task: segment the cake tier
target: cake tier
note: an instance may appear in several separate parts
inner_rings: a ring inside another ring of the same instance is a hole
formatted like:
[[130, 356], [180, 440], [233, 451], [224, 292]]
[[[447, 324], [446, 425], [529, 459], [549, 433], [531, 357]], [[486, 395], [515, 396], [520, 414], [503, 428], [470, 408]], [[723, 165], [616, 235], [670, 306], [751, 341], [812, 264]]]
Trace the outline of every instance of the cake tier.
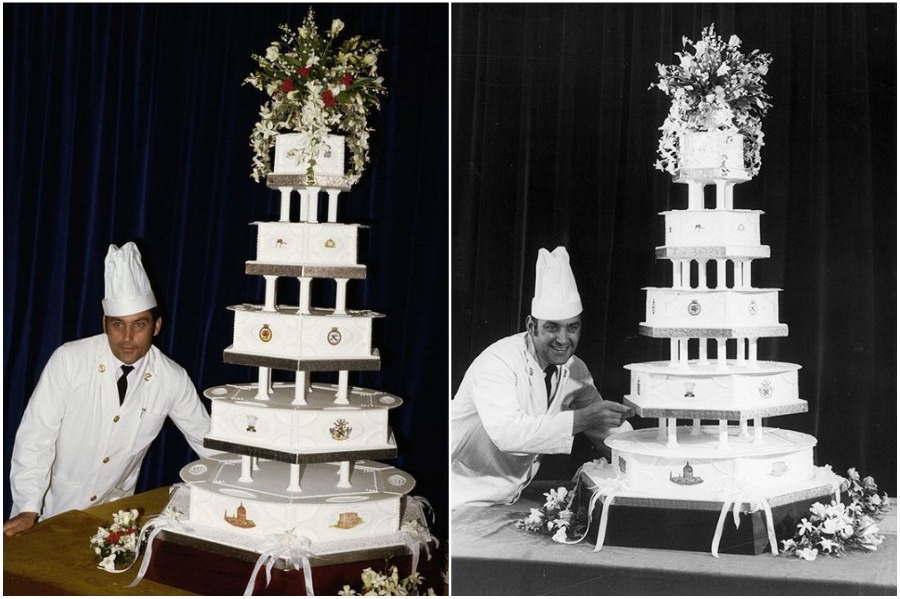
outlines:
[[646, 288], [646, 320], [641, 326], [694, 329], [734, 329], [784, 326], [778, 323], [778, 289], [714, 289]]
[[335, 223], [283, 222], [260, 222], [254, 223], [258, 228], [256, 261], [264, 263], [302, 265], [333, 265], [356, 266], [357, 260], [358, 231], [361, 225]]
[[634, 407], [639, 416], [663, 418], [691, 418], [737, 420], [807, 412], [807, 402], [798, 398], [798, 365], [780, 362], [760, 361], [753, 363], [728, 360], [722, 368], [716, 363], [701, 364], [695, 360], [683, 365], [669, 362], [653, 362], [626, 365], [631, 372], [631, 394], [625, 397], [626, 404]]
[[[293, 174], [306, 175], [309, 167], [309, 137], [304, 133], [285, 133], [276, 136], [274, 165], [272, 170], [273, 174]], [[318, 176], [343, 177], [345, 173], [345, 140], [343, 136], [329, 134], [324, 139], [313, 167], [313, 173]]]
[[725, 245], [721, 246], [662, 246], [656, 248], [656, 258], [674, 260], [706, 260], [727, 259], [748, 260], [770, 258], [770, 250], [769, 246], [742, 246]]
[[267, 357], [294, 362], [305, 361], [324, 361], [340, 359], [372, 359], [371, 339], [373, 319], [384, 316], [376, 312], [349, 310], [341, 314], [328, 309], [311, 308], [309, 314], [300, 314], [295, 306], [280, 306], [274, 312], [255, 305], [229, 306], [235, 312], [233, 344], [226, 350], [226, 354], [240, 354]]
[[814, 437], [799, 432], [768, 428], [762, 428], [761, 439], [755, 440], [755, 434], [741, 434], [741, 427], [728, 427], [727, 446], [722, 448], [719, 426], [701, 426], [697, 435], [693, 427], [677, 427], [677, 446], [669, 446], [665, 435], [660, 438], [659, 430], [654, 428], [615, 434], [605, 439], [612, 452], [612, 464], [619, 480], [628, 490], [622, 494], [636, 493], [646, 497], [721, 501], [731, 492], [742, 490], [748, 494], [787, 493], [806, 486], [816, 475], [817, 470], [813, 462]]
[[181, 470], [181, 477], [190, 487], [190, 522], [257, 538], [289, 531], [313, 541], [332, 541], [390, 534], [399, 530], [402, 497], [413, 489], [415, 482], [410, 475], [394, 467], [377, 462], [361, 461], [351, 465], [348, 487], [338, 487], [340, 463], [321, 463], [302, 466], [301, 490], [287, 491], [290, 465], [275, 461], [259, 460], [258, 467], [252, 471], [252, 482], [241, 482], [242, 457], [234, 454], [223, 454], [213, 459], [204, 459], [190, 463]]
[[760, 246], [760, 231], [759, 218], [762, 212], [757, 210], [733, 210], [717, 209], [715, 210], [677, 210], [664, 212], [666, 232], [665, 240], [666, 246], [696, 246], [700, 247], [721, 246]]
[[744, 168], [743, 157], [743, 136], [739, 134], [717, 131], [687, 132], [682, 135], [680, 142], [680, 168], [676, 181], [710, 182], [725, 181], [739, 182], [749, 180], [750, 176]]
[[318, 265], [267, 263], [248, 261], [244, 273], [252, 275], [306, 278], [329, 279], [366, 279], [367, 266], [361, 265], [350, 266], [334, 265], [323, 266]]
[[337, 385], [313, 383], [307, 391], [303, 404], [296, 404], [294, 384], [274, 383], [267, 400], [257, 398], [258, 384], [247, 383], [242, 385], [228, 385], [209, 388], [203, 394], [211, 400], [211, 429], [204, 443], [207, 447], [293, 463], [332, 460], [389, 458], [396, 456], [396, 446], [388, 424], [388, 410], [403, 405], [398, 396], [363, 388], [351, 387], [347, 393], [347, 402], [339, 404], [335, 401]]

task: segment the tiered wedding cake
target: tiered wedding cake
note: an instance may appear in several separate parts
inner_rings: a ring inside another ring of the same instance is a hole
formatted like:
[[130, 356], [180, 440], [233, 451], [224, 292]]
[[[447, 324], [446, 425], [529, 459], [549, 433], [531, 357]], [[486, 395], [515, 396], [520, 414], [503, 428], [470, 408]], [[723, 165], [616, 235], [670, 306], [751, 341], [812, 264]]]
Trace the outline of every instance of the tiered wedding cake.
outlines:
[[[373, 320], [384, 315], [347, 307], [347, 283], [366, 278], [367, 269], [357, 257], [359, 225], [338, 222], [338, 197], [355, 183], [367, 158], [369, 128], [364, 117], [384, 88], [375, 68], [380, 44], [353, 38], [339, 47], [334, 39], [344, 25], [336, 18], [325, 37], [318, 35], [311, 10], [300, 30], [282, 26], [284, 36], [257, 59], [261, 69], [246, 80], [270, 94], [250, 141], [255, 151], [253, 176], [280, 193], [280, 218], [275, 222], [256, 222], [257, 250], [245, 273], [265, 279], [264, 303], [233, 306], [233, 342], [224, 352], [224, 362], [258, 368], [257, 381], [212, 387], [204, 392], [211, 401], [211, 429], [203, 444], [224, 454], [188, 464], [180, 473], [187, 486], [176, 490], [162, 525], [167, 540], [190, 545], [192, 540], [215, 555], [238, 553], [258, 562], [246, 590], [252, 591], [261, 564], [304, 570], [306, 592], [312, 595], [313, 567], [349, 564], [338, 576], [339, 584], [358, 582], [365, 561], [410, 556], [406, 573], [417, 568], [420, 547], [426, 554], [435, 543], [425, 525], [424, 501], [408, 496], [415, 484], [410, 474], [374, 460], [396, 457], [397, 447], [388, 422], [388, 411], [403, 404], [396, 395], [350, 385], [350, 372], [379, 370], [381, 357], [372, 346]], [[283, 276], [299, 279], [299, 296], [294, 304], [280, 301], [277, 284]], [[334, 288], [334, 307], [314, 307], [311, 302], [313, 283]], [[337, 372], [337, 383], [313, 382], [311, 372]], [[274, 120], [304, 132], [273, 135]], [[348, 128], [348, 137], [321, 132], [323, 124]], [[273, 382], [273, 371], [292, 371], [294, 382]], [[299, 197], [299, 217], [292, 221], [292, 204]], [[320, 223], [320, 200], [326, 198], [325, 221]]]
[[[670, 340], [669, 360], [629, 365], [632, 386], [624, 401], [642, 417], [658, 418], [658, 427], [611, 435], [607, 440], [613, 459], [585, 465], [581, 478], [594, 493], [594, 505], [603, 513], [597, 543], [602, 545], [610, 504], [720, 512], [717, 528], [706, 531], [716, 554], [726, 511], [764, 512], [771, 551], [777, 552], [771, 508], [832, 493], [838, 480], [826, 469], [813, 465], [814, 436], [765, 426], [762, 419], [807, 411], [807, 403], [798, 397], [798, 365], [759, 359], [758, 339], [787, 336], [788, 326], [779, 322], [778, 289], [757, 288], [752, 285], [751, 263], [770, 256], [769, 246], [760, 245], [760, 211], [734, 208], [733, 186], [751, 179], [760, 162], [745, 155], [745, 150], [758, 152], [746, 137], [761, 145], [762, 132], [742, 131], [735, 125], [741, 115], [701, 132], [687, 130], [686, 124], [700, 111], [708, 122], [717, 120], [716, 112], [739, 112], [725, 100], [720, 106], [700, 90], [700, 100], [692, 105], [684, 93], [674, 94], [673, 108], [664, 130], [659, 167], [672, 172], [674, 182], [688, 186], [687, 209], [665, 211], [665, 244], [655, 250], [657, 259], [671, 261], [672, 286], [646, 289], [646, 319], [640, 326], [641, 335]], [[737, 70], [744, 57], [736, 51], [740, 42], [734, 36], [726, 47], [709, 28], [695, 55], [683, 54], [680, 70], [710, 68], [721, 75]], [[746, 98], [758, 120], [768, 106], [759, 79], [753, 88], [759, 96]], [[660, 66], [662, 91], [673, 92], [671, 80], [688, 80], [690, 73], [670, 73]], [[707, 80], [713, 97], [733, 92], [726, 77], [717, 81], [715, 75]], [[752, 52], [750, 66], [758, 78], [766, 72], [770, 58]], [[715, 186], [715, 204], [707, 207], [706, 186]]]

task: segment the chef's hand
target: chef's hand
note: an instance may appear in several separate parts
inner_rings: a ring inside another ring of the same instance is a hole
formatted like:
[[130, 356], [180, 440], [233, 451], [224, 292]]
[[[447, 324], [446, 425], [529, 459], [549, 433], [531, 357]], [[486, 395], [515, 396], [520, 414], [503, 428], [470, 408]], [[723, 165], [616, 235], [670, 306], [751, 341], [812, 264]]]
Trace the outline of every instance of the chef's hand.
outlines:
[[4, 523], [3, 528], [4, 536], [11, 537], [32, 528], [36, 522], [39, 514], [35, 512], [22, 512]]
[[620, 426], [626, 419], [634, 415], [634, 410], [616, 402], [602, 400], [594, 402], [583, 408], [575, 410], [573, 433], [576, 434], [588, 430], [606, 430]]

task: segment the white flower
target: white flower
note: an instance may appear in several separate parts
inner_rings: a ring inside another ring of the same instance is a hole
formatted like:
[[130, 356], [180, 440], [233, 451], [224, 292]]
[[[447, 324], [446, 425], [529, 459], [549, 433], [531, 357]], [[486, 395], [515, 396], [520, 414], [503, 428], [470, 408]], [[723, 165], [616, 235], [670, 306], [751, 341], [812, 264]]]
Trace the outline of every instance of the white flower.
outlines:
[[552, 540], [559, 543], [565, 543], [567, 540], [566, 527], [560, 527], [553, 536]]
[[740, 46], [741, 42], [740, 38], [736, 35], [733, 34], [730, 38], [728, 44], [728, 46], [734, 48]]
[[341, 32], [344, 28], [344, 24], [342, 20], [338, 19], [334, 19], [332, 22], [330, 32], [332, 36], [335, 36]]
[[808, 561], [814, 561], [818, 553], [817, 549], [808, 547], [799, 551], [798, 554], [799, 557]]
[[103, 569], [109, 572], [114, 572], [116, 568], [115, 567], [115, 553], [113, 553], [108, 556], [102, 559], [97, 568]]
[[273, 45], [268, 47], [266, 51], [266, 59], [272, 62], [276, 61], [279, 57], [280, 53], [279, 49], [277, 45]]

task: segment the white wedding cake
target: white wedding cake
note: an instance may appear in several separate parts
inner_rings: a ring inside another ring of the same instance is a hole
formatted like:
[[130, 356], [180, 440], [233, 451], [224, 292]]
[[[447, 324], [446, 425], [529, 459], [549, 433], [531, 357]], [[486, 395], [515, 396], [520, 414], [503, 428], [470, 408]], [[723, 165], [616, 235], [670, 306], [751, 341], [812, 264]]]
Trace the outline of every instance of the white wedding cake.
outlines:
[[[592, 506], [602, 505], [603, 517], [610, 505], [721, 511], [766, 512], [771, 550], [776, 551], [771, 508], [833, 493], [839, 480], [827, 469], [814, 466], [815, 438], [807, 434], [765, 426], [762, 419], [808, 411], [798, 392], [798, 365], [761, 359], [758, 353], [759, 339], [788, 336], [788, 326], [779, 322], [778, 290], [753, 286], [751, 264], [771, 255], [768, 247], [760, 244], [760, 211], [734, 208], [733, 187], [750, 179], [743, 151], [743, 135], [717, 130], [683, 134], [673, 156], [673, 180], [687, 187], [687, 208], [665, 211], [665, 244], [655, 249], [657, 259], [670, 261], [672, 277], [670, 286], [646, 288], [645, 320], [640, 325], [641, 335], [669, 340], [669, 360], [626, 365], [631, 374], [630, 392], [623, 401], [641, 417], [658, 419], [658, 427], [610, 435], [606, 442], [611, 450], [611, 463], [602, 460], [584, 465], [580, 481], [593, 495]], [[719, 517], [718, 530], [707, 530], [715, 554], [723, 523]], [[683, 70], [710, 61], [682, 59]], [[715, 186], [715, 204], [707, 201], [705, 187]], [[672, 91], [664, 68], [661, 89]], [[705, 50], [715, 51], [714, 41], [706, 43]], [[727, 50], [735, 52], [734, 37]], [[671, 80], [685, 80], [685, 72]]]

